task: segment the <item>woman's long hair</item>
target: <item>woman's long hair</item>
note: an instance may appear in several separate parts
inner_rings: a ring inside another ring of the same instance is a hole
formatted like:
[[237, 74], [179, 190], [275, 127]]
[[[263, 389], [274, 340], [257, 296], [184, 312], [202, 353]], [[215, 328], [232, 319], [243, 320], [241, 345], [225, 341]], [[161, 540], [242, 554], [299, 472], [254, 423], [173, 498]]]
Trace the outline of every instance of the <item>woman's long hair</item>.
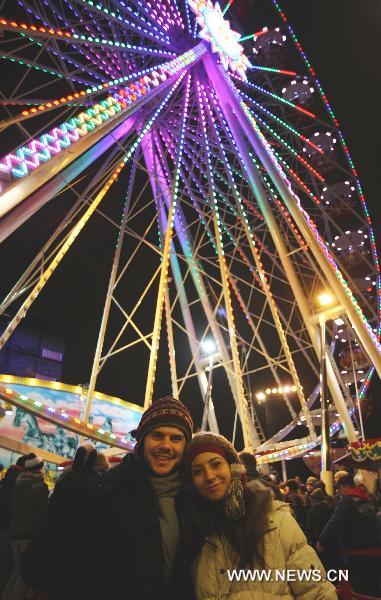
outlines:
[[208, 501], [201, 497], [192, 485], [190, 495], [193, 518], [202, 536], [201, 546], [206, 536], [214, 534], [220, 535], [224, 534], [232, 550], [231, 558], [234, 562], [238, 561], [237, 567], [251, 569], [255, 565], [261, 568], [265, 568], [264, 551], [264, 535], [270, 529], [269, 522], [269, 513], [271, 508], [273, 497], [271, 490], [266, 488], [259, 483], [250, 483], [250, 488], [244, 487], [245, 515], [237, 520], [230, 519], [225, 516], [224, 507], [225, 499], [215, 502]]

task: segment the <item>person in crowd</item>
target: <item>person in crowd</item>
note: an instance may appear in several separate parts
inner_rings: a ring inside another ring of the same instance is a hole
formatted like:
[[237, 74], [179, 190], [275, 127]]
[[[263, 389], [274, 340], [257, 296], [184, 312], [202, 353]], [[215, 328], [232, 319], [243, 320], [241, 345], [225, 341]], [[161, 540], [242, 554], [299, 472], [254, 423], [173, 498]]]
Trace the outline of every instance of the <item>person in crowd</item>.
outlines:
[[94, 467], [95, 471], [100, 475], [101, 475], [106, 472], [110, 469], [110, 464], [108, 459], [105, 453], [101, 452], [97, 452], [97, 455]]
[[304, 494], [306, 490], [306, 486], [305, 485], [302, 481], [300, 476], [299, 475], [295, 475], [294, 478], [296, 481], [298, 485], [299, 491], [302, 494]]
[[305, 488], [306, 492], [305, 493], [305, 500], [306, 504], [310, 507], [311, 506], [310, 497], [311, 494], [314, 488], [314, 484], [317, 480], [317, 478], [313, 476], [309, 476], [306, 481]]
[[320, 480], [317, 480], [313, 485], [313, 490], [317, 489], [321, 490], [325, 501], [328, 505], [332, 507], [335, 505], [335, 501], [333, 497], [326, 493], [326, 487], [324, 482]]
[[299, 525], [304, 529], [306, 522], [307, 506], [303, 495], [299, 489], [299, 485], [296, 479], [292, 477], [292, 479], [287, 480], [285, 489], [286, 493], [285, 500], [291, 505], [292, 511]]
[[96, 478], [91, 475], [96, 461], [96, 450], [87, 455], [83, 447], [78, 450], [70, 472], [58, 482], [52, 495], [46, 521], [23, 556], [22, 575], [32, 590], [49, 590], [49, 598], [57, 600], [118, 600], [125, 598], [144, 600], [185, 600], [192, 598], [187, 557], [190, 550], [193, 531], [182, 483], [182, 467], [184, 450], [192, 435], [193, 423], [187, 408], [179, 401], [171, 397], [164, 397], [153, 403], [144, 413], [134, 434], [136, 440], [135, 453], [126, 455], [119, 465]]
[[333, 478], [334, 485], [336, 485], [338, 481], [341, 477], [345, 477], [350, 475], [350, 473], [348, 471], [344, 470], [339, 470], [335, 472], [334, 471]]
[[29, 453], [25, 458], [23, 471], [17, 477], [12, 494], [10, 513], [9, 531], [13, 562], [13, 568], [3, 592], [2, 600], [19, 600], [24, 598], [27, 588], [20, 575], [20, 561], [22, 553], [28, 545], [32, 536], [41, 524], [47, 510], [49, 494], [49, 490], [44, 480], [44, 461], [34, 453]]
[[282, 496], [278, 486], [274, 480], [273, 474], [268, 475], [266, 474], [261, 474], [257, 469], [256, 458], [253, 452], [243, 451], [239, 453], [240, 462], [241, 461], [245, 467], [246, 473], [246, 478], [248, 482], [255, 480], [259, 480], [264, 486], [271, 488], [273, 494], [276, 499], [282, 499]]
[[277, 472], [274, 470], [270, 470], [270, 472], [269, 476], [273, 482], [274, 484], [278, 486], [280, 482]]
[[23, 469], [18, 465], [10, 465], [0, 483], [0, 598], [6, 582], [11, 574], [13, 562], [12, 555], [10, 533], [10, 522], [13, 492], [17, 478]]
[[257, 469], [257, 465], [256, 458], [253, 452], [243, 451], [239, 453], [240, 462], [241, 461], [245, 467], [246, 471], [246, 477], [248, 482], [260, 478], [261, 476]]
[[310, 544], [314, 547], [318, 541], [321, 532], [333, 513], [333, 508], [329, 506], [321, 489], [318, 488], [313, 490], [310, 496], [311, 506], [307, 513], [306, 524], [307, 537]]
[[[306, 522], [306, 533], [309, 544], [313, 547], [315, 547], [319, 539], [320, 534], [331, 517], [334, 509], [332, 503], [326, 499], [330, 497], [321, 489], [317, 488], [312, 491], [310, 498], [311, 505], [307, 513]], [[345, 568], [337, 542], [332, 542], [320, 556], [321, 561], [326, 569], [341, 569]]]
[[[333, 600], [337, 598], [334, 587], [323, 579], [325, 575], [324, 569], [314, 550], [308, 545], [305, 536], [293, 517], [287, 504], [274, 499], [271, 490], [263, 486], [258, 479], [246, 484], [245, 469], [231, 443], [224, 436], [201, 432], [194, 436], [186, 452], [186, 467], [192, 511], [198, 532], [198, 536], [193, 549], [191, 571], [196, 600], [215, 600], [225, 598], [241, 600], [254, 598], [291, 600], [296, 598], [306, 600]], [[316, 582], [303, 580], [293, 581], [279, 581], [273, 576], [276, 569], [283, 571], [289, 570], [316, 569], [323, 580]], [[234, 569], [243, 570], [265, 569], [270, 571], [270, 581], [246, 578], [234, 579], [231, 575]]]
[[323, 553], [325, 549], [329, 547], [333, 540], [338, 539], [349, 571], [349, 577], [354, 591], [360, 593], [377, 597], [381, 596], [381, 530], [376, 513], [376, 508], [364, 486], [356, 486], [353, 479], [349, 474], [339, 478], [336, 484], [341, 498], [336, 507], [333, 514], [321, 533], [316, 547], [319, 553]]

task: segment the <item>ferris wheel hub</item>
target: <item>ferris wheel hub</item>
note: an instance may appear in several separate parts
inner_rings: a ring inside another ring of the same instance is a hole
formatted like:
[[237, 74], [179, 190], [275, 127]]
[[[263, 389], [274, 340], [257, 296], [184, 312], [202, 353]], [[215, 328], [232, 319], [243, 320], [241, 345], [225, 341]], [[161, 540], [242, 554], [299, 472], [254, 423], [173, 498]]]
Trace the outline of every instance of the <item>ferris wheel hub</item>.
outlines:
[[239, 43], [241, 36], [238, 32], [232, 30], [229, 21], [225, 18], [217, 1], [214, 5], [210, 0], [188, 0], [188, 4], [196, 16], [196, 19], [201, 28], [198, 36], [210, 43], [212, 52], [217, 53], [226, 71], [229, 68], [236, 73], [246, 81], [246, 71], [250, 64], [249, 59], [245, 56], [243, 46]]

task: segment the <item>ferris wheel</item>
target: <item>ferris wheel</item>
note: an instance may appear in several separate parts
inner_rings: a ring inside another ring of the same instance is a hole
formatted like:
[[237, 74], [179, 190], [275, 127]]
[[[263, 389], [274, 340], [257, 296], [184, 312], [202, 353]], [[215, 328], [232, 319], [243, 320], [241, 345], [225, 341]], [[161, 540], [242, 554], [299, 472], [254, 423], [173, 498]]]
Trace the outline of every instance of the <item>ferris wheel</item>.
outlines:
[[[319, 420], [313, 405], [319, 394], [322, 314], [327, 331], [327, 378], [335, 412], [330, 431], [343, 427], [350, 442], [356, 441], [355, 404], [365, 395], [375, 368], [381, 376], [379, 266], [372, 226], [358, 177], [338, 122], [302, 46], [277, 0], [264, 0], [266, 23], [258, 19], [251, 32], [235, 19], [230, 1], [224, 6], [210, 0], [105, 0], [20, 1], [4, 0], [0, 19], [2, 59], [13, 67], [2, 88], [0, 134], [5, 154], [0, 161], [0, 238], [2, 242], [48, 204], [65, 195], [69, 210], [2, 302], [1, 312], [13, 315], [0, 340], [1, 349], [64, 260], [90, 220], [99, 214], [115, 233], [115, 248], [101, 322], [88, 391], [86, 422], [99, 373], [114, 359], [123, 360], [126, 377], [133, 378], [146, 407], [152, 402], [159, 371], [168, 370], [174, 396], [206, 399], [209, 428], [216, 433], [228, 403], [236, 409], [245, 447], [288, 453], [283, 438], [299, 426], [295, 448], [300, 454], [316, 443]], [[274, 391], [289, 411], [289, 425], [267, 441], [257, 414], [258, 402]], [[330, 305], [319, 309], [315, 298], [323, 293], [330, 294]], [[205, 342], [213, 348], [208, 354]]]

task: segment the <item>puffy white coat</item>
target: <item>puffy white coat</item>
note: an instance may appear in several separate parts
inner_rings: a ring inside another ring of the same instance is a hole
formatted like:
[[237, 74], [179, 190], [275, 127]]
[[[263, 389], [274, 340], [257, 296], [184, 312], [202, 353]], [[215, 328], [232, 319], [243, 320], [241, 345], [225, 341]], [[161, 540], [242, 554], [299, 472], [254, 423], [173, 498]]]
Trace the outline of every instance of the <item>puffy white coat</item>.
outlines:
[[[289, 505], [279, 501], [273, 501], [270, 516], [270, 530], [265, 534], [264, 549], [264, 556], [266, 567], [270, 581], [250, 580], [229, 580], [233, 570], [237, 568], [235, 562], [231, 559], [227, 539], [215, 536], [207, 539], [192, 566], [192, 577], [197, 600], [294, 600], [338, 600], [334, 586], [324, 579], [326, 575], [323, 567], [315, 551], [307, 543], [306, 538], [290, 511]], [[263, 497], [270, 492], [260, 484], [252, 483], [250, 487], [255, 496], [263, 496], [259, 500], [263, 502]], [[303, 580], [298, 580], [298, 574], [301, 576], [303, 570], [308, 572], [315, 580], [307, 581], [305, 575]], [[281, 577], [288, 578], [288, 581], [282, 581]], [[316, 581], [320, 576], [322, 581]]]

